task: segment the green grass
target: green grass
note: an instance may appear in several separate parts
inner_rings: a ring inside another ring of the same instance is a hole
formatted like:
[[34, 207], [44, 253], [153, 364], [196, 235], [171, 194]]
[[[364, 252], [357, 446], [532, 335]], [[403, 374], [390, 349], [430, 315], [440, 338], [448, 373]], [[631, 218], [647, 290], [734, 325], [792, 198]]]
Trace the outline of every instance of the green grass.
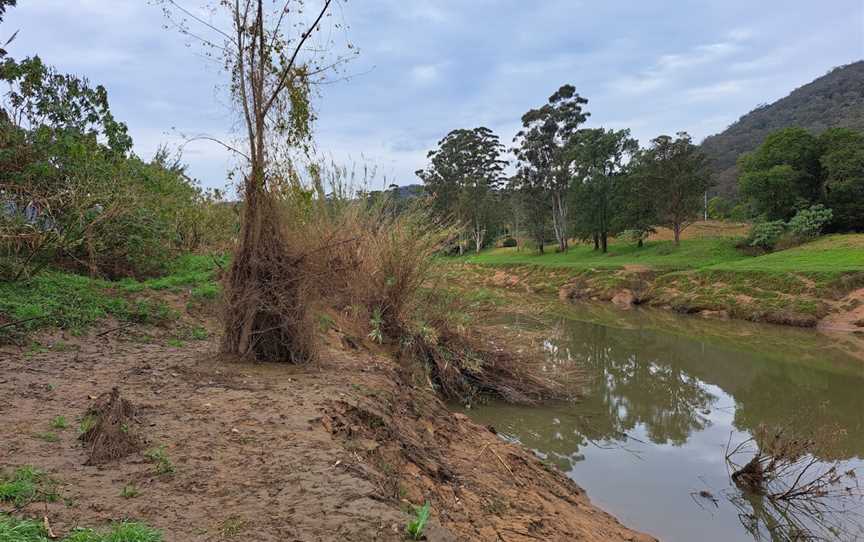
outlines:
[[586, 269], [593, 268], [619, 268], [625, 265], [639, 265], [660, 269], [689, 269], [711, 265], [740, 261], [748, 258], [735, 248], [736, 240], [727, 238], [683, 240], [677, 248], [672, 241], [654, 241], [645, 243], [645, 247], [639, 248], [632, 244], [611, 243], [607, 255], [593, 250], [593, 246], [581, 245], [574, 246], [566, 253], [548, 252], [541, 256], [534, 252], [524, 249], [518, 251], [514, 248], [498, 248], [489, 250], [467, 258], [467, 262], [485, 265], [532, 265]]
[[56, 483], [41, 471], [29, 466], [23, 466], [8, 474], [0, 475], [0, 502], [11, 503], [18, 509], [32, 502], [55, 502], [58, 497], [55, 488]]
[[470, 263], [485, 265], [529, 265], [580, 269], [603, 268], [618, 268], [628, 265], [642, 265], [660, 271], [702, 269], [737, 271], [795, 272], [800, 273], [830, 273], [835, 274], [864, 271], [864, 234], [829, 235], [798, 247], [759, 256], [748, 256], [734, 247], [741, 240], [733, 238], [684, 239], [677, 248], [672, 241], [659, 241], [649, 242], [641, 249], [632, 244], [612, 243], [607, 254], [603, 254], [586, 245], [577, 245], [565, 253], [550, 252], [541, 256], [527, 250], [518, 251], [513, 248], [502, 248], [492, 249], [466, 259]]
[[52, 419], [50, 424], [52, 428], [60, 430], [68, 428], [68, 423], [65, 417], [61, 415], [59, 415]]
[[152, 448], [150, 448], [144, 452], [144, 457], [154, 464], [156, 473], [159, 475], [173, 474], [175, 471], [175, 467], [167, 453], [166, 448], [164, 445]]
[[[60, 540], [60, 542], [163, 542], [163, 536], [160, 532], [142, 523], [128, 522], [122, 522], [114, 524], [103, 530], [85, 529], [76, 529]], [[19, 519], [0, 513], [0, 542], [49, 542], [50, 540], [42, 522], [26, 519]]]
[[120, 321], [159, 325], [176, 321], [180, 315], [163, 301], [158, 299], [140, 298], [142, 294], [166, 291], [189, 291], [193, 298], [204, 300], [216, 298], [220, 289], [214, 278], [218, 265], [225, 265], [225, 260], [201, 255], [186, 255], [173, 262], [170, 275], [143, 281], [125, 280], [112, 282], [54, 270], [46, 270], [27, 281], [0, 283], [0, 321], [22, 322], [16, 326], [0, 329], [0, 343], [45, 327], [69, 330], [77, 334], [84, 332], [95, 323], [112, 315]]
[[421, 507], [415, 507], [413, 516], [406, 527], [406, 531], [409, 537], [414, 540], [421, 540], [423, 537], [425, 529], [431, 514], [431, 506], [428, 501]]

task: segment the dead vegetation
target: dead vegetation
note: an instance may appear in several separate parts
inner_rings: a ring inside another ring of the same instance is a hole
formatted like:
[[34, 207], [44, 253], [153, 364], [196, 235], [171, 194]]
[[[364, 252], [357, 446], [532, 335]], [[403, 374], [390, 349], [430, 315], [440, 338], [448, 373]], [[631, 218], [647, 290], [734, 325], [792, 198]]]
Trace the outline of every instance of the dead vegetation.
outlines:
[[436, 222], [423, 210], [403, 210], [397, 214], [387, 201], [381, 205], [349, 204], [333, 205], [313, 213], [294, 235], [294, 244], [304, 246], [300, 274], [306, 277], [306, 284], [316, 284], [318, 289], [307, 292], [307, 299], [314, 299], [320, 310], [333, 310], [352, 323], [358, 334], [394, 352], [402, 361], [404, 377], [416, 383], [428, 384], [446, 398], [469, 401], [477, 394], [495, 395], [511, 402], [528, 403], [563, 394], [561, 386], [551, 379], [542, 376], [537, 363], [516, 355], [478, 330], [475, 315], [462, 298], [447, 287], [435, 271], [435, 256], [453, 236], [454, 229]]
[[83, 418], [80, 439], [87, 446], [88, 458], [86, 465], [98, 465], [110, 462], [140, 451], [146, 442], [136, 433], [135, 428], [137, 412], [133, 404], [120, 396], [119, 390], [115, 387], [109, 392], [103, 394], [96, 399]]
[[786, 428], [772, 429], [761, 425], [752, 437], [734, 446], [727, 445], [726, 459], [732, 481], [740, 492], [729, 499], [738, 509], [742, 525], [758, 540], [823, 540], [852, 539], [864, 532], [861, 519], [856, 512], [864, 496], [854, 469], [844, 469], [840, 462], [827, 463], [818, 457], [818, 450], [829, 439], [836, 438], [836, 433], [826, 430], [817, 435], [801, 436]]

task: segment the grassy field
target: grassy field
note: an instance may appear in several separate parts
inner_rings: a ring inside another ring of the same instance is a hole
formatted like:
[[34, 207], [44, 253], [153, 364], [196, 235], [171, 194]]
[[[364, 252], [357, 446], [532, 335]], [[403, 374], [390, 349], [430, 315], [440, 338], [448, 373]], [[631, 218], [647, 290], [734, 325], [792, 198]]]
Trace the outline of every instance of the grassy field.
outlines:
[[587, 245], [577, 245], [565, 253], [549, 252], [541, 256], [534, 252], [512, 248], [495, 248], [467, 258], [467, 262], [484, 265], [529, 265], [572, 268], [578, 269], [623, 268], [627, 266], [641, 266], [663, 271], [704, 269], [737, 271], [841, 273], [864, 271], [864, 234], [827, 236], [801, 246], [760, 256], [748, 256], [735, 247], [740, 239], [732, 237], [708, 237], [684, 239], [677, 248], [672, 241], [649, 241], [641, 249], [630, 243], [612, 243], [606, 255]]

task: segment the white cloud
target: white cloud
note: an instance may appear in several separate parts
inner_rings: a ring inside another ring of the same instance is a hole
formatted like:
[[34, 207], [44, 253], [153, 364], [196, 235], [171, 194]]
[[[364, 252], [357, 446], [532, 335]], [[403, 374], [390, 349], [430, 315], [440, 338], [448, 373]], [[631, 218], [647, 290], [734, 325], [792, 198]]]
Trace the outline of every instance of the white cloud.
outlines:
[[442, 65], [440, 64], [425, 64], [423, 65], [417, 65], [411, 68], [411, 74], [412, 78], [416, 83], [423, 84], [431, 83], [439, 78]]

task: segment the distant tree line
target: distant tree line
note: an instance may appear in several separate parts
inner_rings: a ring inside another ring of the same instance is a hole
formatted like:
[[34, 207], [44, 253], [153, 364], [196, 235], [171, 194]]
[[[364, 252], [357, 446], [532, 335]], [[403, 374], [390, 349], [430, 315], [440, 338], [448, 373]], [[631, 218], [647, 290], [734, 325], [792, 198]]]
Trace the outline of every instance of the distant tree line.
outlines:
[[452, 130], [428, 155], [429, 165], [416, 173], [423, 182], [433, 210], [440, 218], [456, 221], [462, 228], [463, 236], [457, 244], [460, 251], [468, 247], [478, 251], [500, 239], [511, 245], [521, 238], [542, 253], [547, 243], [554, 242], [558, 251], [567, 251], [571, 238], [593, 243], [596, 249], [605, 252], [611, 236], [624, 236], [639, 244], [658, 226], [671, 228], [677, 245], [681, 232], [704, 211], [704, 195], [711, 184], [707, 160], [687, 133], [658, 136], [645, 148], [641, 148], [628, 129], [583, 128], [590, 114], [585, 108], [589, 101], [578, 94], [572, 85], [563, 85], [542, 105], [525, 113], [511, 151], [515, 161], [506, 160], [506, 149], [497, 135], [485, 127]]

